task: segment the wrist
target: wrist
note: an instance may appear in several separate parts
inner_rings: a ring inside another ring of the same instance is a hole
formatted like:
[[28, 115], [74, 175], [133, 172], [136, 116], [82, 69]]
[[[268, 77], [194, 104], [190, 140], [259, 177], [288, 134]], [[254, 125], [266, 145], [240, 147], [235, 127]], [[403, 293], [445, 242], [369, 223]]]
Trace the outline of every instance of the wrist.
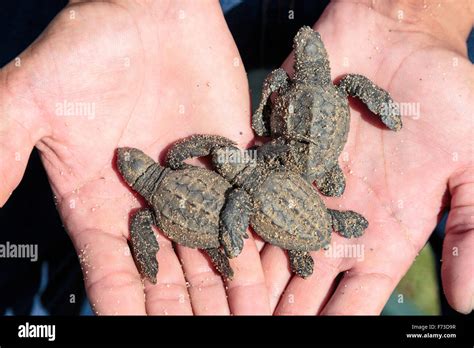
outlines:
[[[429, 0], [397, 0], [389, 1], [381, 0], [377, 1], [371, 0], [356, 0], [355, 3], [366, 6], [368, 9], [380, 14], [386, 19], [381, 23], [394, 31], [420, 32], [425, 33], [434, 38], [459, 49], [461, 45], [465, 47], [466, 40], [474, 24], [474, 1], [451, 1]], [[349, 0], [333, 0], [332, 3], [334, 4], [347, 2]]]
[[[111, 0], [111, 2], [133, 12], [141, 12], [161, 18], [176, 15], [181, 19], [185, 19], [179, 16], [187, 16], [205, 13], [211, 17], [214, 13], [214, 9], [220, 9], [220, 5], [219, 0], [202, 0], [198, 1], [192, 0], [136, 0], [132, 1], [128, 0]], [[94, 0], [69, 0], [70, 4], [85, 2], [94, 2]], [[206, 11], [212, 11], [207, 14]]]
[[9, 81], [8, 71], [14, 63], [10, 64], [0, 69], [0, 178], [1, 182], [0, 193], [0, 209], [5, 203], [20, 181], [27, 164], [30, 153], [36, 141], [41, 135], [41, 128], [36, 121], [37, 110], [33, 107], [27, 107], [32, 100], [20, 92], [22, 89], [18, 86], [12, 85]]
[[[49, 126], [44, 122], [42, 122], [41, 113], [29, 88], [27, 82], [25, 75], [29, 75], [29, 72], [24, 72], [19, 69], [25, 69], [20, 58], [16, 59], [0, 69], [0, 137], [15, 133], [15, 139], [18, 149], [22, 149], [24, 145], [28, 147], [33, 147], [36, 141], [49, 133]], [[21, 156], [23, 160], [29, 156]]]

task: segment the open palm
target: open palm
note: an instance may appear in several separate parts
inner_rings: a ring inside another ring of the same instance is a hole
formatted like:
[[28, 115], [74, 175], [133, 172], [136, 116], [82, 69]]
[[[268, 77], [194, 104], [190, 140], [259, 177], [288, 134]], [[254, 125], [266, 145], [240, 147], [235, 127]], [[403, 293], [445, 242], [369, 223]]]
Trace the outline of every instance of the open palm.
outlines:
[[[449, 301], [457, 309], [464, 312], [471, 311], [474, 286], [472, 249], [474, 240], [472, 230], [473, 198], [473, 125], [472, 121], [474, 70], [462, 50], [458, 52], [427, 35], [418, 32], [405, 23], [398, 23], [377, 13], [366, 6], [347, 2], [330, 4], [314, 29], [320, 32], [329, 54], [333, 77], [337, 78], [347, 73], [361, 73], [390, 92], [394, 100], [401, 103], [404, 128], [398, 133], [389, 131], [357, 101], [351, 101], [351, 121], [349, 139], [339, 160], [348, 180], [343, 198], [326, 198], [326, 203], [330, 208], [354, 210], [363, 214], [369, 221], [369, 227], [362, 238], [349, 240], [334, 235], [332, 248], [327, 252], [320, 251], [313, 254], [315, 261], [315, 273], [306, 280], [291, 276], [284, 253], [278, 248], [267, 245], [261, 253], [272, 307], [277, 314], [303, 313], [344, 314], [375, 314], [380, 312], [397, 283], [412, 263], [433, 230], [444, 208], [451, 205], [443, 254], [443, 285]], [[292, 56], [282, 66], [291, 72]], [[342, 256], [344, 245], [351, 245]]]
[[245, 148], [252, 136], [248, 120], [250, 103], [244, 69], [217, 2], [190, 2], [182, 9], [173, 2], [163, 1], [145, 4], [135, 2], [71, 4], [63, 10], [34, 44], [1, 71], [0, 99], [4, 111], [0, 115], [0, 173], [4, 181], [0, 193], [0, 201], [4, 202], [21, 178], [29, 153], [34, 145], [39, 149], [58, 203], [58, 210], [79, 254], [83, 268], [87, 292], [95, 311], [101, 314], [138, 314], [269, 313], [268, 299], [258, 252], [252, 239], [247, 240], [243, 254], [230, 262], [237, 271], [234, 280], [224, 284], [204, 254], [196, 250], [174, 246], [161, 234], [157, 235], [160, 245], [158, 256], [160, 267], [157, 285], [141, 281], [127, 244], [129, 213], [141, 204], [118, 177], [114, 164], [114, 150], [120, 146], [138, 147], [156, 159], [172, 141], [196, 133], [220, 134], [229, 137]]

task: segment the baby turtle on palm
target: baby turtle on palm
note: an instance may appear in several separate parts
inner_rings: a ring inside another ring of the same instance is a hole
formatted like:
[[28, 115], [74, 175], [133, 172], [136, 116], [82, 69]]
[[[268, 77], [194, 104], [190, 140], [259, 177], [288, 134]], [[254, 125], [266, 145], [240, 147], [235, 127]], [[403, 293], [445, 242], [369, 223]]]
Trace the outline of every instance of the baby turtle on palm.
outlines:
[[[295, 62], [293, 79], [289, 78], [284, 69], [277, 69], [268, 75], [264, 83], [261, 101], [252, 118], [252, 127], [258, 136], [271, 136], [274, 140], [262, 146], [271, 147], [280, 147], [282, 143], [288, 145], [289, 151], [282, 155], [286, 168], [300, 173], [311, 182], [315, 182], [321, 193], [328, 196], [341, 196], [345, 188], [345, 179], [342, 171], [338, 164], [338, 158], [347, 140], [349, 130], [350, 114], [348, 102], [348, 96], [358, 97], [390, 130], [399, 131], [402, 126], [401, 118], [390, 95], [363, 75], [351, 74], [344, 76], [337, 85], [332, 84], [328, 56], [320, 35], [308, 27], [302, 27], [294, 38]], [[274, 100], [269, 99], [275, 93]]]
[[[253, 149], [248, 155], [233, 145], [222, 146], [228, 139], [215, 136], [195, 135], [176, 143], [170, 149], [167, 156], [167, 165], [174, 170], [185, 170], [193, 167], [185, 162], [186, 158], [212, 155], [212, 162], [218, 172], [236, 188], [227, 195], [225, 207], [221, 214], [221, 242], [227, 255], [234, 255], [242, 246], [242, 232], [250, 224], [255, 232], [267, 242], [288, 250], [291, 270], [300, 276], [307, 277], [313, 273], [313, 260], [308, 252], [316, 251], [329, 245], [333, 229], [346, 238], [359, 237], [368, 226], [367, 220], [358, 213], [351, 211], [340, 211], [326, 208], [316, 189], [301, 176], [280, 165], [277, 159], [283, 152], [287, 151], [286, 147], [277, 148]], [[257, 156], [250, 156], [255, 152]]]

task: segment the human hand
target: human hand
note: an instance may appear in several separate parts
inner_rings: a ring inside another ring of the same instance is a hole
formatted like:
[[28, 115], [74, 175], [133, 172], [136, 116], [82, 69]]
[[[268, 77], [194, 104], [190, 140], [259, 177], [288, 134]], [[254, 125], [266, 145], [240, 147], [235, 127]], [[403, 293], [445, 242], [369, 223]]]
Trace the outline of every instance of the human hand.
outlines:
[[[285, 251], [267, 244], [261, 253], [272, 309], [277, 314], [379, 314], [393, 290], [431, 234], [443, 210], [450, 206], [443, 251], [443, 286], [449, 302], [458, 311], [465, 313], [472, 311], [474, 288], [472, 249], [474, 245], [473, 227], [474, 203], [473, 129], [472, 114], [474, 107], [474, 69], [466, 57], [465, 41], [474, 21], [474, 13], [468, 2], [442, 3], [438, 6], [426, 1], [377, 2], [371, 9], [368, 1], [333, 1], [313, 28], [320, 32], [328, 52], [334, 79], [348, 73], [361, 73], [392, 94], [393, 100], [413, 106], [412, 113], [403, 116], [403, 129], [397, 133], [389, 131], [357, 101], [352, 101], [350, 134], [340, 161], [348, 183], [342, 198], [324, 198], [329, 208], [353, 210], [364, 215], [370, 223], [362, 238], [347, 240], [333, 233], [333, 251], [339, 246], [361, 244], [364, 253], [355, 257], [329, 257], [322, 251], [312, 253], [315, 262], [313, 275], [307, 279], [291, 276]], [[292, 72], [292, 56], [282, 66]]]
[[147, 2], [112, 1], [71, 4], [60, 13], [36, 42], [20, 55], [20, 59], [9, 64], [0, 71], [0, 178], [0, 207], [20, 181], [33, 145], [39, 149], [55, 195], [58, 209], [81, 260], [87, 293], [95, 311], [100, 314], [233, 314], [269, 313], [268, 300], [258, 251], [252, 238], [246, 240], [243, 254], [230, 262], [236, 272], [233, 281], [224, 283], [206, 257], [199, 251], [177, 246], [174, 250], [171, 242], [160, 233], [158, 259], [160, 266], [157, 285], [141, 281], [127, 244], [130, 211], [141, 205], [116, 172], [114, 161], [115, 148], [125, 146], [140, 148], [155, 159], [173, 141], [195, 133], [218, 134], [231, 138], [244, 147], [252, 137], [249, 121], [250, 108], [246, 76], [237, 50], [226, 25], [217, 1], [173, 1]]

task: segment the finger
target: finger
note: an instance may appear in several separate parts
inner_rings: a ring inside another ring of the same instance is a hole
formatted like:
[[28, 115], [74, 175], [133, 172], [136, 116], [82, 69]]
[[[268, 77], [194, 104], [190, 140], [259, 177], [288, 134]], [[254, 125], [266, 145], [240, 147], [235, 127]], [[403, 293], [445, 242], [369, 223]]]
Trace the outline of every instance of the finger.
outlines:
[[188, 290], [194, 314], [199, 315], [204, 315], [208, 314], [217, 315], [228, 315], [230, 312], [223, 280], [215, 269], [208, 257], [201, 251], [181, 246], [177, 246], [177, 250], [178, 256], [182, 263], [185, 276], [189, 284]]
[[112, 169], [108, 168], [101, 173], [101, 179], [92, 181], [68, 194], [61, 195], [59, 206], [62, 217], [81, 258], [86, 287], [90, 301], [98, 314], [191, 314], [191, 310], [188, 298], [183, 273], [169, 241], [159, 236], [160, 250], [158, 254], [159, 270], [156, 286], [147, 281], [143, 284], [127, 243], [130, 213], [138, 204], [133, 195], [125, 188], [117, 190], [122, 184]]
[[266, 244], [261, 252], [261, 260], [269, 296], [270, 311], [273, 313], [286, 287], [292, 276], [289, 266], [288, 256], [285, 250], [270, 244]]
[[143, 287], [140, 277], [134, 263], [125, 237], [112, 234], [99, 229], [86, 229], [73, 234], [73, 242], [79, 255], [85, 283], [86, 291], [93, 310], [97, 315], [146, 315]]
[[[342, 252], [339, 270], [346, 270], [342, 275], [333, 294], [319, 313], [323, 315], [371, 315], [380, 314], [396, 285], [409, 268], [423, 244], [415, 246], [411, 240], [400, 239], [393, 231], [398, 230], [390, 228], [385, 224], [386, 230], [377, 230], [374, 225], [368, 229], [363, 236], [355, 240], [350, 240], [334, 235], [332, 247], [328, 252], [330, 256], [338, 256], [338, 249]], [[373, 233], [377, 233], [378, 238], [373, 238]], [[339, 245], [345, 244], [345, 248], [338, 248]]]
[[118, 195], [114, 192], [119, 182], [111, 169], [104, 174], [104, 179], [91, 182], [70, 193], [58, 195], [58, 208], [78, 254], [82, 267], [87, 294], [95, 313], [108, 315], [113, 314], [146, 314], [143, 285], [136, 267], [127, 242], [129, 213], [131, 209], [131, 201], [125, 198], [122, 193]]
[[471, 312], [473, 308], [474, 292], [474, 260], [472, 256], [472, 251], [474, 248], [474, 178], [474, 168], [469, 168], [453, 175], [449, 181], [449, 188], [451, 196], [451, 207], [446, 226], [446, 235], [443, 246], [442, 281], [444, 290], [449, 304], [456, 310], [466, 314]]
[[311, 254], [315, 262], [313, 274], [309, 277], [305, 279], [298, 276], [293, 276], [286, 288], [281, 298], [275, 311], [275, 315], [313, 315], [320, 312], [322, 308], [326, 303], [334, 291], [336, 284], [336, 278], [341, 271], [340, 266], [341, 262], [341, 258], [327, 258], [323, 252], [313, 252]]
[[263, 271], [259, 253], [255, 242], [251, 236], [244, 240], [244, 246], [241, 254], [236, 258], [229, 260], [234, 271], [234, 276], [233, 280], [227, 282], [227, 292], [230, 309], [233, 314], [242, 315], [251, 315], [256, 314], [263, 315], [270, 314], [269, 300]]
[[22, 179], [30, 154], [34, 146], [43, 136], [47, 135], [47, 124], [41, 120], [38, 109], [34, 103], [34, 99], [26, 86], [25, 79], [26, 68], [20, 65], [16, 68], [15, 63], [11, 63], [0, 70], [0, 178], [1, 182], [0, 189], [0, 208], [4, 205], [13, 191]]
[[153, 315], [189, 315], [193, 314], [186, 283], [181, 264], [175, 252], [171, 241], [159, 233], [158, 238], [160, 249], [157, 255], [159, 265], [159, 269], [157, 277], [157, 283], [153, 284], [146, 280], [145, 285], [146, 305], [147, 313]]
[[396, 285], [394, 279], [382, 273], [362, 273], [350, 270], [345, 272], [333, 295], [321, 312], [322, 315], [373, 315], [380, 314]]

